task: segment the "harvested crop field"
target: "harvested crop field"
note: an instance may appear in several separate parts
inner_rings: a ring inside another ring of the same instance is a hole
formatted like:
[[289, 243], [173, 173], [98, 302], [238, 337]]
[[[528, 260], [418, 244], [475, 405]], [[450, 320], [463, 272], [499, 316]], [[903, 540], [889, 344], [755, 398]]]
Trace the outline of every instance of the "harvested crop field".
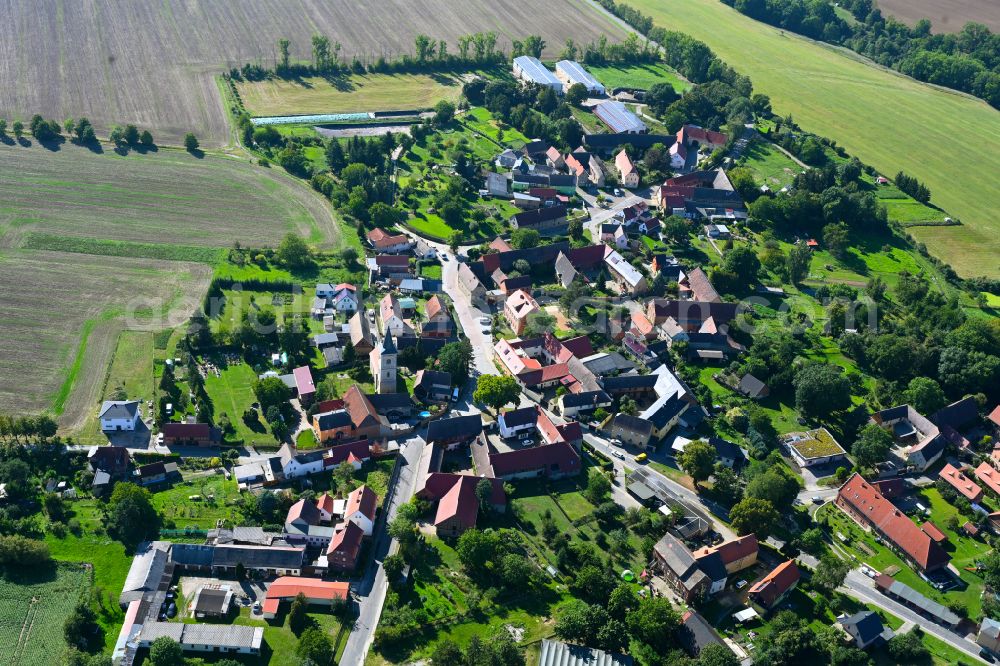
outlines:
[[211, 268], [202, 264], [19, 249], [7, 249], [0, 254], [0, 311], [5, 315], [0, 321], [0, 413], [51, 411], [60, 417], [60, 425], [69, 428], [79, 425], [85, 415], [96, 408], [96, 402], [118, 333], [124, 327], [157, 330], [181, 324], [201, 301], [211, 275]]
[[509, 0], [371, 0], [323, 2], [312, 0], [258, 0], [254, 2], [132, 2], [128, 0], [94, 0], [66, 3], [55, 0], [9, 0], [0, 23], [0, 115], [28, 117], [35, 112], [58, 119], [86, 116], [101, 130], [129, 122], [151, 128], [157, 140], [178, 145], [186, 132], [193, 130], [207, 147], [228, 142], [225, 113], [214, 76], [231, 66], [257, 61], [269, 66], [275, 62], [277, 39], [291, 39], [293, 59], [311, 58], [310, 36], [319, 32], [342, 44], [342, 56], [372, 58], [412, 52], [414, 36], [421, 33], [448, 41], [452, 53], [457, 51], [457, 37], [479, 31], [497, 31], [499, 47], [509, 48], [511, 39], [539, 33], [548, 44], [547, 54], [555, 57], [568, 37], [584, 44], [606, 33], [611, 40], [624, 37], [624, 31], [589, 4], [578, 0], [554, 0], [532, 3]]
[[333, 81], [318, 76], [292, 80], [271, 80], [239, 83], [238, 88], [245, 107], [252, 116], [368, 112], [373, 111], [426, 109], [432, 107], [441, 99], [456, 101], [461, 93], [462, 81], [458, 76], [417, 74], [368, 74], [354, 75]]
[[77, 602], [90, 585], [87, 574], [80, 564], [68, 564], [41, 568], [28, 574], [11, 575], [0, 580], [0, 664], [23, 666], [46, 666], [58, 662], [66, 648], [63, 626]]
[[[180, 244], [187, 246], [227, 247], [237, 241], [250, 246], [275, 245], [286, 232], [295, 231], [315, 242], [333, 244], [339, 239], [339, 228], [327, 203], [305, 185], [278, 170], [251, 166], [245, 160], [207, 155], [201, 159], [174, 149], [123, 157], [111, 152], [100, 154], [67, 143], [55, 152], [43, 148], [0, 145], [0, 238], [7, 236], [6, 246], [17, 241], [13, 238], [30, 232], [66, 238], [94, 238], [136, 243]], [[63, 245], [44, 249], [71, 250]]]
[[877, 5], [883, 14], [893, 16], [912, 26], [919, 20], [926, 18], [932, 22], [932, 32], [937, 33], [959, 32], [966, 23], [971, 21], [985, 24], [994, 32], [1000, 31], [1000, 4], [993, 0], [878, 0]]
[[775, 113], [792, 115], [803, 128], [828, 137], [890, 177], [902, 170], [926, 183], [932, 193], [932, 202], [963, 222], [964, 226], [942, 227], [912, 227], [909, 232], [928, 245], [930, 251], [953, 266], [963, 276], [983, 275], [1000, 276], [1000, 217], [1000, 188], [996, 188], [996, 174], [1000, 172], [1000, 113], [980, 100], [930, 86], [865, 62], [849, 52], [819, 44], [747, 18], [718, 0], [629, 0], [629, 4], [652, 16], [658, 25], [687, 33], [707, 43], [722, 59], [753, 79], [756, 91], [770, 95]]

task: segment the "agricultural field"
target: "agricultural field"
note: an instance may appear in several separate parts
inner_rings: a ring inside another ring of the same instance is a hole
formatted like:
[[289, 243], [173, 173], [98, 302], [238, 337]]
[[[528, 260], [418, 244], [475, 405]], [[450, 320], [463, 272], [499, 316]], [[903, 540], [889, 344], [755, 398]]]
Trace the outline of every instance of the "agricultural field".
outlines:
[[39, 568], [23, 575], [10, 575], [0, 580], [0, 663], [21, 666], [46, 666], [58, 662], [66, 646], [62, 625], [90, 584], [87, 573], [78, 563]]
[[7, 412], [33, 412], [52, 410], [66, 430], [77, 429], [96, 407], [118, 336], [123, 327], [152, 330], [181, 324], [199, 303], [212, 271], [203, 264], [19, 249], [0, 250], [0, 309], [5, 315], [0, 326], [0, 410]]
[[625, 87], [647, 89], [658, 83], [670, 83], [677, 92], [684, 92], [690, 88], [691, 84], [678, 73], [666, 65], [660, 64], [638, 64], [636, 65], [605, 65], [601, 66], [587, 65], [587, 70], [607, 88]]
[[529, 4], [514, 0], [469, 0], [459, 4], [446, 0], [386, 0], [375, 3], [289, 3], [275, 0], [247, 3], [196, 3], [174, 2], [135, 5], [111, 0], [67, 4], [15, 0], [6, 7], [0, 31], [0, 110], [27, 120], [34, 112], [58, 119], [86, 115], [103, 134], [113, 124], [135, 123], [151, 129], [156, 140], [178, 145], [186, 132], [194, 131], [206, 147], [220, 146], [230, 141], [225, 112], [215, 77], [224, 70], [251, 61], [271, 67], [277, 58], [277, 39], [290, 38], [292, 58], [306, 60], [311, 57], [310, 37], [318, 32], [343, 45], [341, 56], [369, 60], [412, 52], [414, 36], [421, 33], [448, 40], [451, 52], [457, 52], [457, 37], [479, 31], [497, 30], [499, 47], [509, 51], [510, 41], [538, 32], [547, 43], [546, 54], [555, 57], [568, 37], [584, 44], [606, 34], [612, 41], [624, 37], [624, 29], [588, 3], [563, 0]]
[[901, 169], [925, 182], [932, 192], [932, 202], [963, 222], [963, 227], [914, 227], [909, 231], [961, 274], [1000, 276], [1000, 264], [995, 260], [1000, 252], [1000, 223], [994, 213], [1000, 205], [1000, 189], [995, 187], [994, 176], [1000, 168], [1000, 112], [972, 97], [923, 84], [874, 65], [845, 50], [822, 45], [747, 18], [717, 0], [632, 0], [629, 4], [652, 16], [657, 25], [687, 33], [707, 43], [721, 58], [752, 78], [757, 91], [770, 95], [776, 114], [791, 114], [803, 128], [834, 139], [850, 153], [891, 176]]
[[[41, 148], [0, 145], [0, 247], [22, 244], [35, 248], [113, 255], [203, 261], [213, 257], [198, 248], [230, 247], [235, 240], [246, 246], [274, 246], [287, 232], [294, 231], [318, 244], [337, 245], [341, 232], [328, 204], [305, 185], [277, 169], [251, 167], [246, 161], [208, 155], [198, 159], [184, 152], [168, 150], [122, 157], [110, 151], [100, 155], [81, 147], [64, 143], [56, 152]], [[179, 245], [190, 251], [161, 251], [155, 244]]]
[[440, 100], [458, 101], [463, 83], [459, 76], [443, 74], [365, 74], [333, 79], [314, 77], [290, 80], [275, 79], [255, 82], [240, 81], [237, 86], [246, 110], [253, 116], [364, 112], [391, 110], [414, 110], [431, 108]]
[[1000, 31], [1000, 6], [994, 0], [878, 0], [877, 5], [885, 16], [891, 15], [912, 26], [920, 19], [929, 19], [932, 24], [932, 32], [937, 33], [959, 32], [966, 23], [971, 21], [985, 24], [994, 32]]

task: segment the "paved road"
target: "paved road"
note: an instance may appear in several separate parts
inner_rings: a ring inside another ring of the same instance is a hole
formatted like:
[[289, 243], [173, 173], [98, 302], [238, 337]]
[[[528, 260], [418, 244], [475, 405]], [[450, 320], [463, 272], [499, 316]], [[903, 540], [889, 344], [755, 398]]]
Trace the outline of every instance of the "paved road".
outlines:
[[395, 553], [399, 548], [396, 540], [389, 538], [385, 527], [395, 516], [399, 506], [409, 500], [415, 491], [417, 463], [425, 443], [422, 438], [416, 437], [400, 443], [403, 462], [396, 483], [390, 490], [386, 520], [382, 523], [376, 536], [373, 548], [374, 556], [365, 572], [364, 578], [353, 588], [358, 601], [358, 616], [340, 662], [344, 666], [356, 666], [363, 663], [373, 640], [374, 631], [380, 617], [388, 586], [382, 564], [387, 555]]
[[870, 603], [902, 619], [906, 622], [919, 626], [927, 633], [947, 643], [953, 647], [963, 652], [978, 663], [988, 663], [978, 656], [979, 648], [977, 644], [967, 638], [931, 622], [910, 609], [889, 598], [877, 590], [872, 580], [857, 570], [852, 570], [848, 574], [844, 584], [839, 590], [860, 601]]
[[[729, 527], [713, 515], [713, 508], [707, 506], [705, 500], [692, 491], [649, 466], [635, 462], [630, 453], [612, 445], [607, 439], [591, 433], [585, 433], [583, 438], [586, 442], [611, 458], [618, 474], [621, 469], [630, 472], [636, 471], [646, 484], [659, 493], [684, 507], [686, 511], [712, 524], [714, 529], [727, 539], [732, 539], [736, 536]], [[623, 452], [624, 459], [615, 456], [614, 451]], [[716, 511], [722, 507], [714, 507]]]

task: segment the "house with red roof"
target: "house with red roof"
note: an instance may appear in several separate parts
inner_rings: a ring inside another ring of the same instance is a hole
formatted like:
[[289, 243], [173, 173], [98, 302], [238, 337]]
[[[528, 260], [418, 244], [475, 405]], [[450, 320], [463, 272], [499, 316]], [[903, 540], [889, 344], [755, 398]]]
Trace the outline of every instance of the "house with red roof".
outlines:
[[365, 535], [364, 530], [356, 523], [352, 521], [345, 521], [337, 526], [326, 550], [326, 556], [328, 568], [343, 571], [351, 571], [356, 567], [358, 558]]
[[983, 462], [976, 468], [975, 473], [976, 478], [981, 482], [996, 496], [1000, 496], [1000, 471], [998, 471], [987, 462]]
[[544, 444], [528, 448], [510, 450], [501, 452], [483, 438], [471, 446], [473, 461], [477, 474], [506, 481], [524, 478], [536, 478], [541, 477], [553, 480], [578, 475], [583, 468], [579, 453], [573, 445], [561, 439], [551, 444]]
[[283, 576], [278, 578], [269, 585], [263, 604], [262, 611], [264, 619], [274, 619], [278, 612], [280, 603], [293, 600], [300, 594], [304, 595], [310, 605], [331, 606], [338, 602], [342, 602], [348, 599], [350, 587], [349, 583], [336, 581], [325, 581], [315, 578], [292, 576]]
[[321, 522], [329, 523], [333, 520], [335, 501], [333, 497], [328, 493], [323, 493], [316, 501], [316, 507], [320, 513]]
[[454, 482], [452, 486], [439, 501], [434, 521], [435, 530], [439, 537], [445, 537], [456, 538], [469, 529], [475, 527], [479, 508], [479, 503], [475, 492], [475, 488], [480, 479], [473, 476], [461, 476]]
[[378, 252], [388, 254], [398, 254], [409, 251], [412, 245], [410, 238], [404, 234], [391, 234], [380, 228], [375, 228], [367, 233], [367, 239], [370, 245]]
[[894, 505], [880, 494], [877, 489], [856, 472], [839, 490], [835, 504], [863, 528], [873, 531], [886, 541], [890, 548], [913, 566], [924, 572], [931, 572], [947, 566], [951, 558], [944, 549]]
[[425, 304], [424, 320], [421, 326], [421, 335], [425, 337], [440, 337], [447, 338], [452, 336], [455, 331], [455, 326], [448, 308], [438, 296], [434, 294]]
[[757, 561], [759, 549], [759, 543], [755, 534], [748, 534], [715, 546], [707, 546], [694, 551], [694, 557], [697, 559], [714, 553], [718, 553], [727, 573], [732, 574], [754, 565]]
[[[725, 147], [728, 137], [724, 134], [706, 129], [693, 125], [685, 125], [676, 133], [676, 140], [669, 150], [671, 157], [671, 167], [676, 170], [684, 168], [690, 158], [695, 158], [699, 153], [710, 154], [717, 149]], [[694, 151], [690, 156], [689, 151]]]
[[639, 186], [640, 175], [636, 166], [625, 150], [623, 149], [615, 156], [615, 166], [618, 171], [620, 183], [627, 188], [634, 188]]
[[940, 530], [936, 525], [929, 521], [925, 521], [921, 526], [921, 530], [937, 543], [942, 544], [949, 540], [947, 535]]
[[[970, 479], [961, 471], [949, 463], [940, 470], [938, 476], [946, 482], [961, 495], [971, 502], [976, 503], [980, 502], [983, 496], [983, 492], [982, 488]], [[987, 469], [992, 469], [987, 465]]]
[[988, 420], [993, 426], [996, 430], [999, 437], [1000, 435], [1000, 405], [997, 405], [990, 413], [987, 418]]
[[162, 425], [160, 431], [163, 436], [163, 444], [167, 446], [178, 445], [191, 445], [205, 447], [219, 445], [222, 432], [205, 423], [192, 423], [170, 422]]
[[511, 329], [516, 335], [520, 335], [524, 332], [529, 317], [535, 313], [540, 311], [540, 306], [530, 293], [521, 288], [508, 295], [504, 305], [504, 315]]
[[343, 520], [356, 523], [363, 531], [365, 536], [372, 536], [378, 498], [374, 491], [366, 485], [362, 485], [348, 495]]
[[790, 559], [776, 567], [763, 578], [755, 583], [749, 588], [749, 599], [756, 605], [765, 610], [771, 610], [781, 602], [797, 585], [801, 577], [800, 572], [794, 561]]

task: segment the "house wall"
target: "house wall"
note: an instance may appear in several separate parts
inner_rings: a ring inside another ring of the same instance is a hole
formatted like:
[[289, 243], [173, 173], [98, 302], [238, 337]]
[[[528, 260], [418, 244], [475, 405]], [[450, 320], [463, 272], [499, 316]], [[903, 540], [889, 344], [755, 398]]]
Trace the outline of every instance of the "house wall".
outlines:
[[650, 440], [649, 436], [642, 435], [612, 424], [612, 437], [620, 439], [624, 443], [644, 448], [648, 446]]
[[353, 522], [361, 528], [366, 536], [372, 536], [373, 530], [373, 521], [359, 511], [357, 511], [348, 516], [345, 516], [345, 520]]
[[101, 429], [105, 431], [131, 431], [135, 429], [138, 418], [138, 413], [134, 419], [101, 419]]
[[458, 537], [466, 531], [461, 525], [457, 517], [453, 517], [441, 522], [441, 523], [436, 526], [436, 532], [439, 537], [449, 537], [451, 538]]

